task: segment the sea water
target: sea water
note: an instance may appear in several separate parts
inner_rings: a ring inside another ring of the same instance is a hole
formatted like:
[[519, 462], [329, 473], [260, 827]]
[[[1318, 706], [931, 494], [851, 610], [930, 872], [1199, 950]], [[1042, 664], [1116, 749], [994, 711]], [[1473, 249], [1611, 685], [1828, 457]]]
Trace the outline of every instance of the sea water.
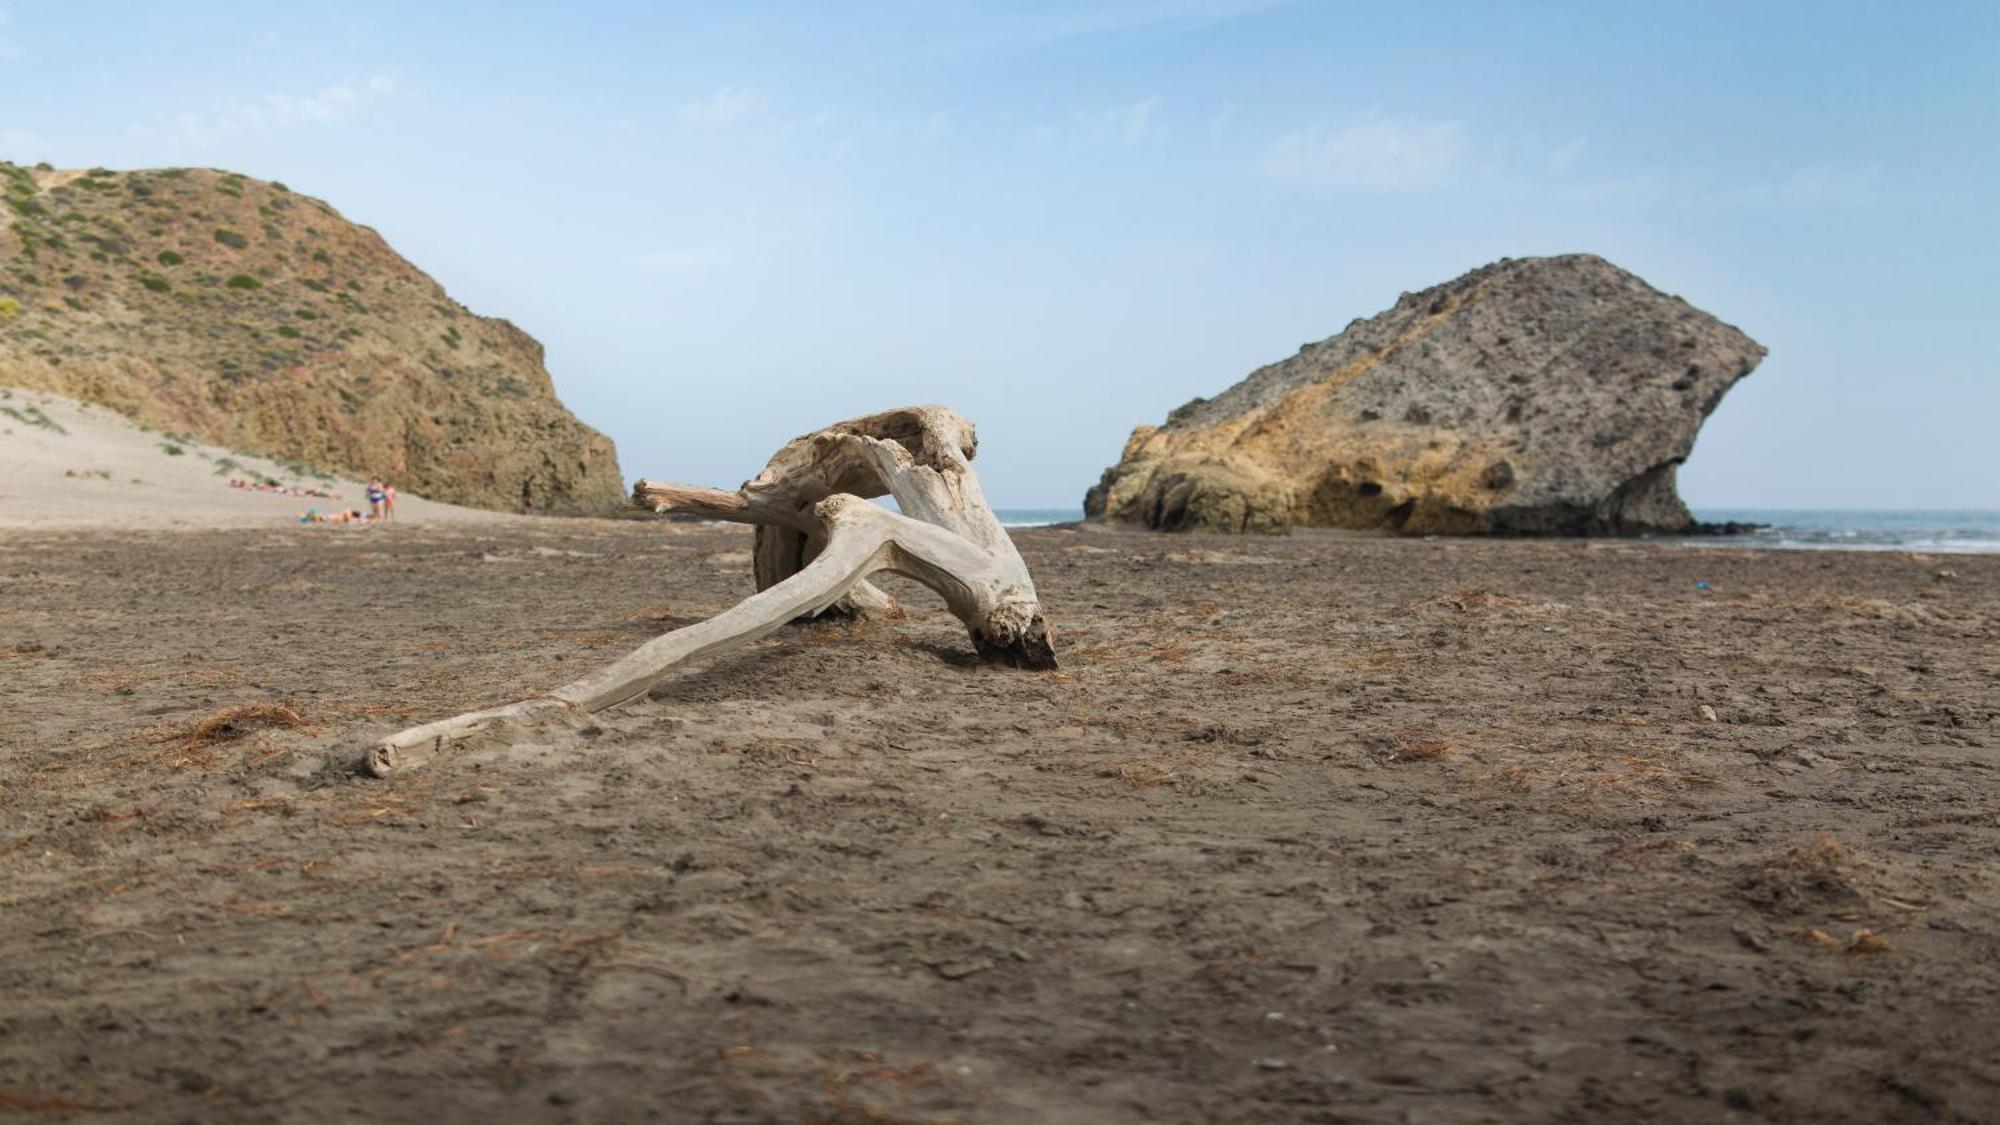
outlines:
[[1707, 523], [1737, 522], [1764, 525], [1759, 530], [1742, 535], [1701, 537], [1687, 540], [1691, 545], [1710, 547], [1772, 547], [1802, 549], [1899, 550], [1946, 553], [2000, 553], [2000, 511], [1698, 509], [1695, 517]]
[[[1704, 548], [1747, 548], [1901, 550], [1945, 553], [2000, 553], [2000, 511], [1769, 510], [1753, 509], [1700, 509], [1694, 515], [1705, 523], [1739, 523], [1763, 525], [1759, 530], [1739, 535], [1690, 537], [1673, 541]], [[1035, 527], [1079, 521], [1084, 517], [1079, 508], [1023, 509], [995, 509], [1003, 525], [1011, 527]]]
[[1006, 509], [995, 509], [995, 515], [1005, 527], [1035, 527], [1083, 521], [1084, 515], [1080, 508], [1054, 508], [1050, 509], [1034, 508]]

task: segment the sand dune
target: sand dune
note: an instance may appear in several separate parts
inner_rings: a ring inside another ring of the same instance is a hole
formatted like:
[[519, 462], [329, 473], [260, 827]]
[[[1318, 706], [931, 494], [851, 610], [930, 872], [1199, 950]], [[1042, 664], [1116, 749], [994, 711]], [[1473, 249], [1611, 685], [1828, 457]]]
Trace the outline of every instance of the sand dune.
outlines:
[[[52, 394], [0, 388], [0, 528], [227, 527], [276, 527], [295, 524], [307, 510], [366, 509], [362, 484], [346, 478], [321, 478], [279, 462], [148, 430], [109, 410]], [[499, 522], [529, 518], [427, 501], [399, 490], [397, 522], [420, 524]], [[339, 499], [324, 499], [231, 488], [230, 479], [266, 479], [333, 492]], [[348, 527], [319, 529], [335, 533], [360, 530]]]

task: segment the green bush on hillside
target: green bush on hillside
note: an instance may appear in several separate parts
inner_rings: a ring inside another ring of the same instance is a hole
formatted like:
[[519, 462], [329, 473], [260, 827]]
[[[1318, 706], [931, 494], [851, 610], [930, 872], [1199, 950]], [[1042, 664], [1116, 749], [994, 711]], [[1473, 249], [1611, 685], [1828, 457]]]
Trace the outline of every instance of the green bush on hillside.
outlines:
[[157, 256], [157, 260], [161, 265], [170, 267], [182, 264], [185, 260], [183, 256], [173, 250], [162, 250]]
[[50, 430], [58, 434], [67, 435], [66, 429], [44, 414], [37, 406], [30, 405], [23, 409], [7, 406], [0, 407], [0, 414], [4, 414], [28, 425]]
[[225, 284], [228, 288], [244, 290], [254, 290], [262, 287], [262, 282], [254, 276], [243, 274], [238, 274], [229, 278]]
[[215, 241], [231, 248], [239, 250], [247, 248], [249, 240], [244, 235], [227, 229], [217, 228], [214, 233]]

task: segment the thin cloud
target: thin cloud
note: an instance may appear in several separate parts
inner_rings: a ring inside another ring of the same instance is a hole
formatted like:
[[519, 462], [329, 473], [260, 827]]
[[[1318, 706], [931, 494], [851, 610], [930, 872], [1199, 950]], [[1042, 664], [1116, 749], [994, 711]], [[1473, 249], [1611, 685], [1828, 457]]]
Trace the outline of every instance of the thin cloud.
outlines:
[[1803, 167], [1794, 170], [1772, 190], [1777, 201], [1787, 205], [1804, 207], [1821, 206], [1857, 206], [1871, 204], [1876, 200], [1879, 175], [1878, 169], [1844, 169], [1821, 167]]
[[680, 119], [695, 127], [735, 140], [771, 145], [815, 145], [833, 154], [845, 154], [872, 144], [941, 143], [956, 136], [961, 124], [952, 112], [944, 110], [894, 116], [858, 114], [851, 109], [833, 105], [799, 106], [754, 87], [726, 85], [706, 95], [681, 103], [676, 111]]
[[1210, 141], [1218, 141], [1224, 138], [1230, 131], [1236, 115], [1236, 108], [1233, 102], [1226, 102], [1207, 118], [1205, 131]]
[[256, 100], [226, 105], [211, 114], [186, 113], [176, 118], [171, 131], [184, 141], [203, 144], [236, 135], [272, 133], [300, 127], [344, 125], [366, 108], [396, 94], [399, 86], [388, 75], [378, 74], [368, 79], [329, 86], [309, 95], [270, 94]]
[[915, 135], [922, 140], [932, 141], [950, 138], [956, 130], [956, 122], [954, 117], [949, 111], [937, 111], [928, 116], [917, 129]]
[[1079, 133], [1085, 136], [1109, 139], [1127, 145], [1134, 145], [1148, 139], [1164, 135], [1168, 129], [1158, 113], [1162, 101], [1155, 96], [1123, 105], [1101, 110], [1077, 111], [1072, 118]]
[[727, 124], [761, 114], [768, 106], [768, 98], [757, 89], [730, 85], [723, 87], [711, 94], [682, 104], [680, 112], [684, 119], [707, 124]]
[[1551, 172], [1559, 174], [1569, 171], [1584, 154], [1588, 142], [1582, 138], [1576, 138], [1548, 150], [1546, 157], [1547, 166]]
[[1402, 189], [1440, 185], [1459, 171], [1470, 147], [1465, 126], [1455, 121], [1426, 122], [1378, 119], [1336, 128], [1314, 125], [1282, 135], [1270, 148], [1261, 165], [1265, 174], [1280, 181], [1341, 188]]

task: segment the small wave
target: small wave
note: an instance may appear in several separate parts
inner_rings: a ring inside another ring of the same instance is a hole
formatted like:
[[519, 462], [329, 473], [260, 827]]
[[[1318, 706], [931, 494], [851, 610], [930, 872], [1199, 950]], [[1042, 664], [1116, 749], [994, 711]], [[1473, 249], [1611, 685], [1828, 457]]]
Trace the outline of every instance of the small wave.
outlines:
[[1699, 514], [1705, 521], [1746, 523], [1763, 525], [1741, 536], [1708, 537], [1685, 541], [1691, 546], [1812, 550], [1915, 551], [1931, 553], [1983, 554], [2000, 553], [2000, 513], [1981, 511], [1831, 511], [1757, 510], [1749, 511], [1705, 511]]
[[1084, 518], [1081, 509], [996, 509], [995, 514], [1004, 528], [1031, 528], [1078, 522]]

